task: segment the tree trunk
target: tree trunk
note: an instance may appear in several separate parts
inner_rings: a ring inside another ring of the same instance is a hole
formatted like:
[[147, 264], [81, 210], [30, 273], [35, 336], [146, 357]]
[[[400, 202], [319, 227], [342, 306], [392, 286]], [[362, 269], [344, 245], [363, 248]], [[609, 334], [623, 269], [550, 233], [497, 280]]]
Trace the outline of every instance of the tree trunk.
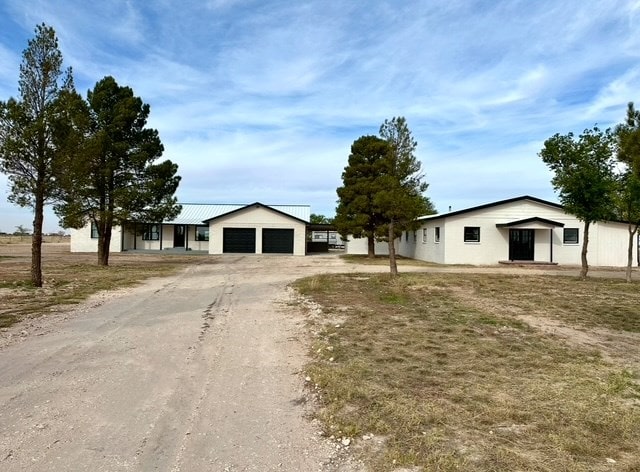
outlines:
[[580, 274], [580, 278], [584, 280], [587, 278], [588, 268], [587, 253], [589, 237], [589, 233], [590, 221], [585, 221], [584, 228], [584, 234], [581, 255], [581, 260], [582, 266]]
[[42, 235], [43, 221], [44, 197], [41, 188], [37, 188], [35, 197], [34, 214], [33, 228], [32, 245], [31, 279], [32, 283], [35, 287], [42, 287], [43, 283], [42, 272], [42, 245], [43, 239]]
[[389, 224], [388, 239], [389, 254], [390, 272], [391, 276], [394, 277], [398, 275], [397, 263], [396, 259], [395, 248], [395, 243], [394, 224], [392, 220]]
[[110, 244], [112, 233], [112, 229], [109, 225], [105, 225], [102, 235], [101, 233], [99, 238], [98, 259], [98, 264], [101, 266], [108, 266], [110, 250]]
[[368, 258], [375, 258], [375, 239], [372, 235], [367, 238], [368, 240]]
[[631, 283], [632, 279], [632, 272], [633, 256], [634, 236], [638, 228], [639, 227], [629, 224], [628, 227], [629, 236], [628, 245], [628, 255], [626, 273], [626, 281]]

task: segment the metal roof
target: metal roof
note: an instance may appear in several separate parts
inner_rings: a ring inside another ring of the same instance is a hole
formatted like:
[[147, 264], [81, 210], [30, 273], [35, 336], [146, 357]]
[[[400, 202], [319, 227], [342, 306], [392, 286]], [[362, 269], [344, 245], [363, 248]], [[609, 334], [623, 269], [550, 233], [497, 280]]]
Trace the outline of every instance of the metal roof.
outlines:
[[475, 211], [488, 208], [510, 203], [523, 200], [528, 200], [561, 209], [563, 209], [562, 205], [535, 197], [526, 195], [522, 196], [485, 204], [478, 206], [460, 210], [437, 214], [422, 216], [417, 219], [422, 221], [446, 217], [458, 215]]
[[[251, 205], [252, 204], [204, 204], [182, 203], [182, 211], [175, 219], [163, 221], [166, 224], [177, 224], [200, 225], [206, 220], [209, 220]], [[310, 221], [310, 205], [264, 205], [273, 209], [291, 216], [298, 219], [308, 222]]]

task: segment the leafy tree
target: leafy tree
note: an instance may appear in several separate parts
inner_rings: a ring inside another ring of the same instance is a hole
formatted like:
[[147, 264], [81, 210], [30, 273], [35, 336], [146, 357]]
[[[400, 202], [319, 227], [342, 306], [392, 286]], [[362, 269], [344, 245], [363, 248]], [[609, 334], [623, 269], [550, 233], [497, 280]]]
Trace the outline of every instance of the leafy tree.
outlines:
[[22, 242], [23, 237], [29, 235], [29, 229], [23, 226], [23, 225], [19, 225], [14, 228], [16, 228], [16, 232], [15, 230], [14, 235], [20, 236]]
[[640, 177], [628, 168], [617, 176], [617, 186], [614, 198], [614, 210], [616, 219], [626, 222], [628, 226], [628, 242], [626, 276], [626, 281], [631, 283], [632, 279], [633, 251], [635, 236], [640, 225]]
[[325, 216], [326, 215], [312, 213], [310, 216], [310, 223], [313, 224], [330, 224], [332, 223], [332, 219]]
[[389, 248], [390, 271], [393, 276], [397, 275], [397, 266], [394, 241], [403, 231], [415, 229], [417, 225], [417, 218], [424, 215], [434, 213], [433, 205], [428, 198], [423, 195], [429, 185], [423, 181], [424, 176], [421, 171], [421, 163], [416, 159], [415, 152], [417, 143], [412, 136], [404, 117], [395, 117], [390, 120], [385, 120], [380, 129], [379, 134], [388, 144], [390, 151], [384, 160], [384, 169], [380, 178], [380, 191], [375, 195], [374, 205], [381, 215], [387, 230], [387, 237]]
[[54, 174], [62, 153], [59, 143], [53, 137], [59, 115], [55, 112], [60, 110], [59, 100], [62, 92], [74, 90], [71, 70], [62, 71], [63, 58], [58, 46], [58, 41], [54, 29], [42, 24], [36, 27], [34, 38], [30, 40], [23, 54], [19, 77], [19, 99], [10, 98], [7, 102], [0, 102], [0, 171], [8, 175], [10, 184], [9, 201], [23, 207], [31, 207], [34, 212], [32, 248], [31, 280], [34, 286], [41, 287], [43, 282], [42, 273], [42, 231], [44, 219], [44, 206], [54, 200], [56, 195], [56, 185]]
[[612, 218], [612, 200], [616, 185], [613, 169], [614, 137], [609, 129], [602, 131], [598, 127], [586, 130], [576, 139], [572, 133], [565, 135], [557, 134], [545, 141], [544, 146], [539, 154], [542, 159], [554, 173], [551, 183], [557, 192], [565, 210], [584, 222], [584, 234], [581, 255], [582, 270], [579, 276], [583, 279], [587, 278], [588, 267], [587, 254], [589, 238], [589, 230], [591, 223]]
[[[63, 189], [62, 202], [54, 207], [64, 227], [80, 228], [91, 222], [95, 223], [98, 233], [98, 263], [107, 266], [113, 225], [122, 225], [129, 221], [157, 222], [177, 216], [181, 209], [174, 195], [180, 181], [177, 171], [177, 165], [169, 160], [157, 163], [164, 150], [157, 131], [146, 126], [151, 107], [135, 96], [131, 88], [118, 85], [113, 77], [104, 77], [88, 94], [88, 106], [83, 109], [82, 105], [71, 97], [76, 106], [71, 108], [78, 123], [88, 123], [86, 135], [76, 153], [67, 153], [69, 171], [59, 177]], [[76, 131], [82, 131], [84, 127], [78, 126]]]
[[617, 159], [625, 168], [618, 180], [619, 185], [616, 202], [617, 217], [623, 221], [627, 222], [629, 235], [626, 280], [631, 283], [633, 256], [634, 237], [637, 232], [640, 221], [640, 112], [635, 109], [633, 102], [628, 102], [626, 122], [618, 125], [615, 130], [618, 148]]
[[342, 174], [343, 185], [337, 189], [338, 201], [334, 223], [341, 236], [346, 239], [349, 235], [355, 238], [368, 238], [368, 257], [375, 257], [375, 240], [380, 234], [380, 228], [384, 223], [383, 216], [375, 205], [375, 196], [382, 190], [380, 178], [385, 169], [385, 163], [389, 158], [390, 148], [387, 142], [377, 136], [362, 136], [353, 142], [347, 164]]

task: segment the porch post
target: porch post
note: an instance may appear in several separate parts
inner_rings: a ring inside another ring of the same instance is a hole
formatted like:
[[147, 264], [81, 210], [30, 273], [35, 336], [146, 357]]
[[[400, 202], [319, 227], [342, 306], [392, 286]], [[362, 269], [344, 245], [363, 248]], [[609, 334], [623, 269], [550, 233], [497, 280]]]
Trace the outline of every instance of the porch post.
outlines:
[[138, 249], [137, 248], [137, 224], [134, 220], [134, 250]]
[[550, 229], [550, 263], [553, 263], [553, 229]]
[[188, 251], [189, 244], [188, 241], [188, 237], [189, 233], [188, 230], [189, 224], [185, 225], [185, 251]]

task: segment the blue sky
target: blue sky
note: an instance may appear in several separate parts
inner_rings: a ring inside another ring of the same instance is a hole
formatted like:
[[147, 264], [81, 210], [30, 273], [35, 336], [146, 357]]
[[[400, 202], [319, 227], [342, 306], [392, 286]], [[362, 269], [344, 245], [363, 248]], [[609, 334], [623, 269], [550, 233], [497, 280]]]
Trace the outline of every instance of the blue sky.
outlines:
[[[0, 5], [0, 100], [16, 95], [21, 56], [38, 23], [44, 22], [56, 30], [66, 66], [72, 66], [77, 87], [83, 95], [107, 74], [129, 87], [151, 107], [149, 126], [157, 128], [166, 150], [164, 156], [178, 163], [182, 182], [177, 194], [181, 202], [310, 204], [313, 213], [334, 215], [336, 193], [352, 142], [362, 135], [377, 134], [382, 121], [404, 115], [418, 143], [417, 154], [430, 187], [427, 192], [439, 211], [458, 209], [525, 194], [556, 201], [548, 170], [537, 155], [546, 139], [556, 133], [580, 132], [596, 123], [603, 128], [623, 121], [627, 101], [640, 101], [640, 1], [543, 0], [503, 1], [441, 0], [397, 1], [183, 0], [112, 0], [91, 3], [84, 0], [1, 0]], [[14, 231], [16, 224], [31, 227], [32, 214], [7, 202], [7, 178], [0, 174], [0, 231]], [[45, 217], [45, 231], [57, 231], [57, 220], [50, 210]]]

